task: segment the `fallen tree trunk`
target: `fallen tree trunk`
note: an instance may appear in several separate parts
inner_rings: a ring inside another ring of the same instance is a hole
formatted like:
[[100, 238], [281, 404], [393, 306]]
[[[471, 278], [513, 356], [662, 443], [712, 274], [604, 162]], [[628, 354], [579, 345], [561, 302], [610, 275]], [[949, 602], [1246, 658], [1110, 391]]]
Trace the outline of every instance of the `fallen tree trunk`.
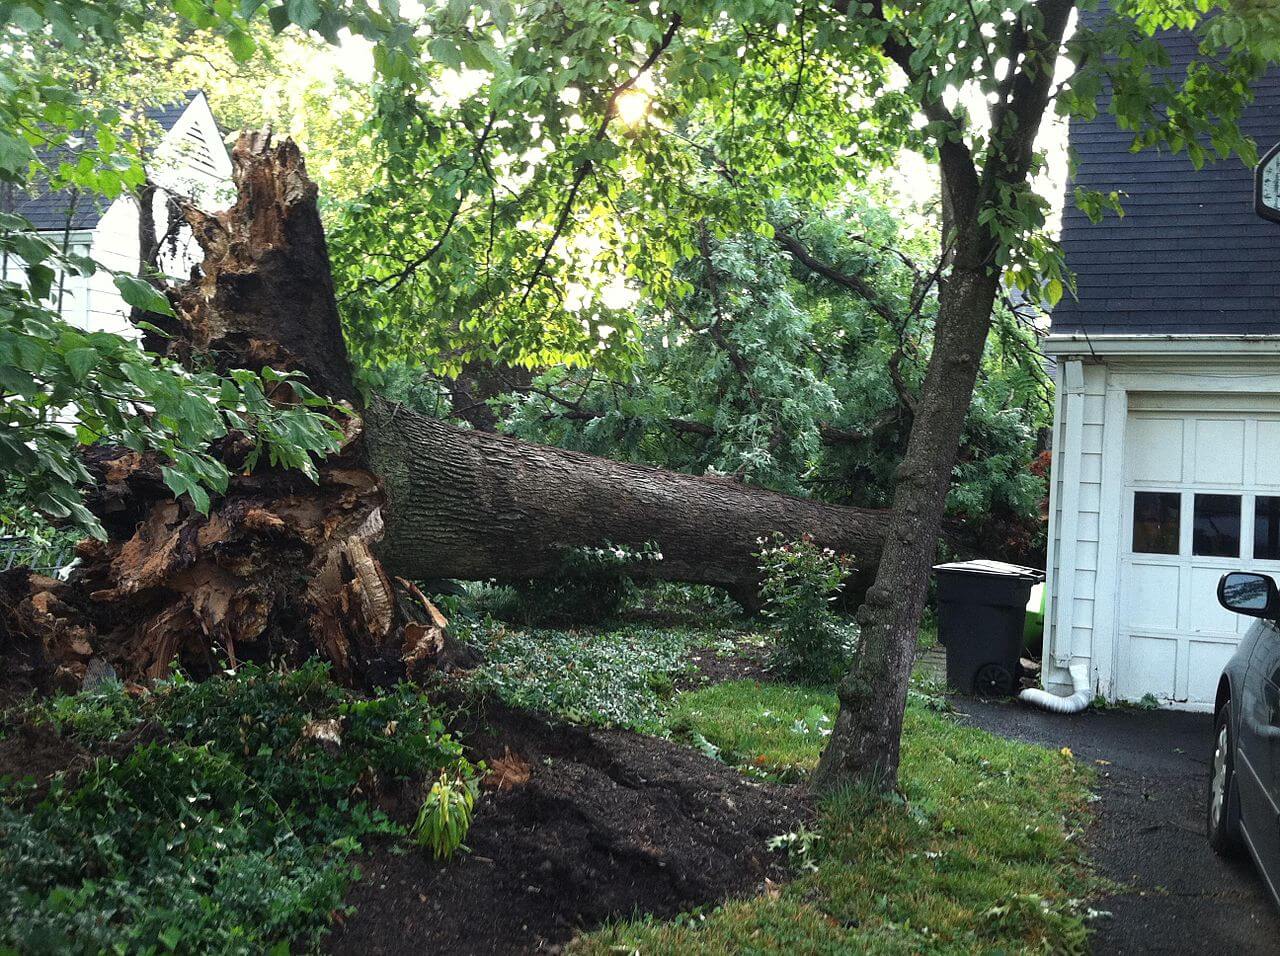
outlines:
[[762, 490], [725, 478], [692, 476], [522, 441], [506, 436], [455, 428], [380, 402], [365, 410], [366, 444], [370, 466], [383, 481], [386, 495], [385, 535], [378, 552], [392, 573], [411, 578], [529, 579], [554, 574], [562, 567], [565, 547], [656, 542], [663, 557], [649, 572], [662, 579], [717, 585], [736, 591], [753, 590], [758, 580], [758, 539], [779, 532], [792, 539], [809, 533], [819, 545], [852, 555], [857, 565], [876, 565], [886, 528], [884, 512], [834, 506]]
[[[200, 274], [169, 295], [178, 317], [163, 322], [169, 338], [150, 343], [182, 361], [303, 372], [317, 391], [343, 401], [344, 449], [321, 464], [316, 485], [298, 473], [268, 467], [242, 474], [247, 441], [233, 434], [218, 448], [234, 476], [207, 516], [168, 494], [155, 458], [119, 449], [91, 449], [88, 456], [100, 483], [89, 503], [109, 533], [107, 543], [85, 542], [80, 565], [68, 583], [32, 576], [0, 579], [0, 637], [65, 686], [78, 686], [95, 658], [128, 680], [162, 676], [176, 660], [196, 676], [241, 659], [297, 659], [317, 652], [333, 663], [339, 677], [355, 682], [390, 680], [449, 660], [442, 619], [410, 581], [432, 577], [522, 579], [553, 575], [562, 568], [567, 546], [655, 543], [664, 556], [654, 571], [658, 577], [725, 586], [746, 599], [756, 588], [758, 539], [776, 532], [794, 539], [805, 533], [868, 568], [877, 562], [887, 521], [883, 513], [830, 506], [751, 488], [726, 479], [682, 475], [457, 428], [379, 401], [360, 409], [342, 336], [313, 184], [293, 143], [272, 146], [268, 137], [244, 133], [232, 154], [238, 202], [218, 215], [183, 210], [206, 256]], [[295, 397], [283, 383], [271, 399], [287, 404]]]

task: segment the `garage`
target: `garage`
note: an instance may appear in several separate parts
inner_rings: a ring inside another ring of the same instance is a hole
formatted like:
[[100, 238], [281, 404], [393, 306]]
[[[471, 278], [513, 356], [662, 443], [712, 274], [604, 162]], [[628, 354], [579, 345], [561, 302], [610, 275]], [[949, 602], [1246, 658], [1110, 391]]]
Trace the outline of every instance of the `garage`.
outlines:
[[1247, 569], [1280, 576], [1280, 340], [1240, 342], [1204, 336], [1182, 338], [1065, 336], [1049, 342], [1057, 361], [1058, 394], [1056, 402], [1046, 572], [1048, 577], [1043, 685], [1060, 694], [1075, 690], [1070, 666], [1086, 664], [1091, 691], [1109, 701], [1155, 701], [1166, 707], [1205, 711], [1213, 709], [1219, 675], [1250, 623], [1218, 607], [1215, 585], [1225, 571]]
[[[1216, 600], [1216, 581], [1228, 570], [1250, 568], [1280, 574], [1280, 415], [1216, 413], [1170, 413], [1168, 399], [1133, 397], [1125, 431], [1123, 531], [1116, 632], [1115, 697], [1134, 700], [1150, 695], [1163, 702], [1205, 709], [1213, 704], [1219, 675], [1249, 622], [1220, 608]], [[1144, 410], [1143, 405], [1167, 410]]]

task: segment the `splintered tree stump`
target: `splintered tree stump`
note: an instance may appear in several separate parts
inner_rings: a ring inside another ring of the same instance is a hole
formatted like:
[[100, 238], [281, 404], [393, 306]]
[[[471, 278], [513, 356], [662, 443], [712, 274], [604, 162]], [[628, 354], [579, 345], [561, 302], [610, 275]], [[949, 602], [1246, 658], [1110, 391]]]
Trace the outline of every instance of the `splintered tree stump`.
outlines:
[[[338, 678], [355, 683], [390, 681], [422, 669], [471, 663], [445, 633], [446, 622], [410, 581], [436, 577], [516, 580], [558, 574], [568, 547], [655, 542], [665, 557], [650, 571], [655, 577], [723, 586], [749, 601], [758, 583], [758, 540], [777, 531], [792, 539], [808, 533], [820, 544], [851, 555], [863, 573], [877, 564], [887, 513], [831, 506], [751, 488], [728, 480], [676, 474], [450, 426], [378, 400], [363, 408], [351, 375], [316, 198], [296, 145], [245, 132], [232, 153], [238, 200], [229, 210], [210, 215], [188, 206], [182, 210], [206, 256], [190, 281], [168, 293], [177, 317], [146, 316], [166, 334], [147, 338], [147, 346], [191, 365], [301, 372], [316, 391], [335, 400], [346, 439], [340, 452], [319, 464], [319, 482], [274, 467], [243, 474], [248, 441], [232, 434], [216, 449], [235, 476], [205, 516], [165, 488], [157, 458], [117, 448], [92, 447], [84, 453], [97, 482], [87, 502], [108, 532], [108, 541], [81, 544], [79, 565], [66, 583], [27, 574], [0, 574], [0, 652], [7, 652], [10, 677], [25, 668], [33, 681], [77, 687], [91, 665], [127, 680], [154, 680], [177, 663], [197, 677], [246, 659], [296, 661], [316, 653], [331, 661]], [[270, 398], [287, 403], [296, 397], [286, 382]]]
[[230, 209], [210, 215], [187, 203], [180, 208], [204, 254], [200, 274], [176, 290], [173, 296], [177, 317], [175, 338], [146, 342], [150, 347], [182, 357], [195, 352], [224, 371], [234, 368], [293, 370], [306, 372], [312, 389], [334, 400], [356, 404], [356, 393], [339, 317], [325, 238], [317, 206], [317, 186], [307, 177], [302, 155], [291, 139], [273, 147], [268, 134], [242, 133], [232, 153], [234, 181], [239, 199]]

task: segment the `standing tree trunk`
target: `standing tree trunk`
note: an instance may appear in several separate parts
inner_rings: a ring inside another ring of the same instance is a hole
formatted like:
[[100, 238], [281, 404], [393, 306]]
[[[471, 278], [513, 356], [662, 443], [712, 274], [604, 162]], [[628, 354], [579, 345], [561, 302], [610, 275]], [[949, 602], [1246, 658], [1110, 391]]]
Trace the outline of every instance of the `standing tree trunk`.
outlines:
[[868, 781], [880, 789], [896, 786], [905, 703], [918, 632], [953, 468], [987, 334], [999, 280], [985, 267], [963, 269], [958, 263], [940, 297], [933, 353], [904, 458], [897, 470], [891, 522], [876, 577], [858, 614], [862, 642], [854, 664], [837, 688], [841, 708], [811, 785], [817, 790], [831, 790], [851, 781]]
[[[1017, 20], [1018, 42], [1024, 55], [1009, 62], [1006, 97], [992, 110], [985, 168], [980, 172], [965, 141], [963, 128], [927, 81], [922, 82], [924, 113], [941, 126], [939, 154], [948, 245], [954, 249], [949, 274], [940, 289], [933, 350], [904, 458], [898, 469], [889, 531], [876, 577], [858, 614], [862, 644], [858, 657], [838, 688], [840, 710], [810, 786], [821, 792], [863, 782], [883, 791], [896, 786], [907, 691], [918, 631], [951, 476], [990, 325], [1001, 276], [999, 254], [1007, 249], [1009, 221], [1017, 221], [1016, 199], [1029, 190], [1036, 136], [1050, 100], [1056, 59], [1077, 0], [1044, 0]], [[884, 50], [912, 80], [920, 79], [914, 49], [890, 32], [884, 42]]]

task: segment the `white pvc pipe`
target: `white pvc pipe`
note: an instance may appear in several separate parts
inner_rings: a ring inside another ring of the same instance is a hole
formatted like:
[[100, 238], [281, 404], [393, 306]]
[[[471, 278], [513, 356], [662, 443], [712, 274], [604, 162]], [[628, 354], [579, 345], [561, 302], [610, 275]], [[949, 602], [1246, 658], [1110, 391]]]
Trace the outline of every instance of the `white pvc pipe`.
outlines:
[[1018, 699], [1055, 713], [1072, 714], [1079, 713], [1086, 709], [1092, 701], [1093, 695], [1089, 680], [1087, 663], [1071, 664], [1068, 669], [1073, 681], [1074, 693], [1069, 696], [1060, 696], [1038, 688], [1030, 688], [1022, 691]]

